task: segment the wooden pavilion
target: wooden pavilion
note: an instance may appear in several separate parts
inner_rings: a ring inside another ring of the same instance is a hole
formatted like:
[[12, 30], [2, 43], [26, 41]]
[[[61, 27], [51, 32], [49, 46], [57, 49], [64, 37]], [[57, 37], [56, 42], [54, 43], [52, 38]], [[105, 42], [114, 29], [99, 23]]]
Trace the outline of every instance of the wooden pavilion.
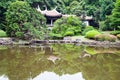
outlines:
[[48, 26], [53, 26], [53, 22], [59, 18], [63, 17], [61, 16], [63, 15], [56, 10], [57, 7], [52, 10], [47, 10], [47, 7], [46, 9], [42, 11], [39, 6], [39, 4], [37, 10], [37, 11], [44, 15], [45, 16], [47, 20], [47, 24], [51, 24]]
[[[37, 11], [39, 12], [45, 16], [47, 20], [46, 24], [50, 27], [54, 25], [52, 24], [58, 19], [62, 17], [76, 16], [77, 15], [72, 15], [64, 14], [66, 15], [59, 13], [56, 9], [57, 7], [52, 10], [47, 10], [47, 6], [45, 9], [46, 10], [41, 10], [38, 4]], [[88, 16], [84, 15], [85, 16], [80, 16], [81, 21], [87, 25], [85, 26], [94, 26], [94, 24], [95, 24], [92, 16]]]

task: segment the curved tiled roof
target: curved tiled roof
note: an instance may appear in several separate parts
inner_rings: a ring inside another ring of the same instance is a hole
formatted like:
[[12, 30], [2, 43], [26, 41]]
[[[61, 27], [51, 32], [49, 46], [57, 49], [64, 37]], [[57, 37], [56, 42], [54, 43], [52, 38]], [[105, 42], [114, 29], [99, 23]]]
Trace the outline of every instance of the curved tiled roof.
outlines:
[[46, 11], [45, 15], [48, 16], [61, 16], [62, 14], [57, 11], [55, 10], [57, 9], [54, 9], [50, 11]]
[[41, 14], [42, 14], [49, 17], [55, 17], [62, 16], [62, 14], [57, 11], [56, 8], [52, 10], [47, 10], [47, 7], [46, 9], [42, 11], [38, 5], [37, 11], [41, 12]]

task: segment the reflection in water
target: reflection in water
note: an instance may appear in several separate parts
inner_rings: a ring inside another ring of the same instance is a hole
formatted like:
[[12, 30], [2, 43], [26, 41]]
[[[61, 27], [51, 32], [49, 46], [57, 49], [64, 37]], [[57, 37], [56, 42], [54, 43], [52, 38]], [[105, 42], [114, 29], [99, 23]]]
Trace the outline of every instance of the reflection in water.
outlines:
[[61, 76], [60, 76], [53, 72], [48, 72], [46, 71], [42, 73], [33, 79], [34, 80], [54, 80], [52, 79], [57, 80], [86, 80], [84, 79], [83, 78], [81, 72], [75, 74], [69, 75], [71, 74], [65, 74]]
[[45, 46], [45, 54], [49, 54], [47, 55], [53, 54], [53, 51], [51, 47], [49, 46]]
[[0, 80], [10, 80], [6, 77], [8, 76], [3, 75], [1, 77], [0, 75]]
[[[24, 47], [12, 46], [5, 47], [0, 46], [0, 76], [1, 74], [0, 80], [38, 80], [50, 80], [48, 79], [57, 80], [119, 80], [120, 68], [120, 49], [114, 48], [111, 49], [107, 48], [86, 47], [82, 46], [77, 46], [70, 44], [64, 45], [66, 44], [54, 44], [50, 46], [52, 48], [43, 48], [42, 46], [42, 50], [39, 46], [37, 47], [32, 47], [28, 46]], [[89, 53], [92, 56], [84, 56]], [[46, 76], [47, 74], [47, 77], [43, 77]], [[49, 54], [46, 53], [48, 52]]]
[[51, 61], [55, 64], [55, 62], [58, 58], [59, 61], [60, 58], [56, 56], [50, 55], [47, 59]]

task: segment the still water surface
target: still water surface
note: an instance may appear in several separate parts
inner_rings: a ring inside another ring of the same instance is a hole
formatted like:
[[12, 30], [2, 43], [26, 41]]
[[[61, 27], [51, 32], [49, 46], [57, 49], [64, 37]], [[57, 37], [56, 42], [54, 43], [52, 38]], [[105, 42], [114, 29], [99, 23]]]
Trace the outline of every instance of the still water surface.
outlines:
[[0, 46], [0, 80], [119, 80], [120, 72], [120, 49], [116, 48], [101, 48], [93, 47], [81, 46], [77, 46], [73, 44], [52, 44], [54, 45], [40, 46], [15, 46]]

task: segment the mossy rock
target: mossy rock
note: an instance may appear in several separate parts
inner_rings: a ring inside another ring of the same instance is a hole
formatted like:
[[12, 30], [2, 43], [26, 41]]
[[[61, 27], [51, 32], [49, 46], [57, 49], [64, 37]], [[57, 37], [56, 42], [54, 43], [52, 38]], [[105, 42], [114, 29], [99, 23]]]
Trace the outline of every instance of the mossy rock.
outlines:
[[117, 37], [113, 35], [109, 34], [99, 34], [95, 36], [95, 40], [102, 41], [106, 41], [115, 42], [117, 39]]
[[120, 41], [120, 34], [118, 34], [117, 37]]
[[90, 39], [94, 39], [95, 36], [101, 33], [96, 30], [90, 30], [92, 31], [88, 31], [85, 35], [85, 37]]

